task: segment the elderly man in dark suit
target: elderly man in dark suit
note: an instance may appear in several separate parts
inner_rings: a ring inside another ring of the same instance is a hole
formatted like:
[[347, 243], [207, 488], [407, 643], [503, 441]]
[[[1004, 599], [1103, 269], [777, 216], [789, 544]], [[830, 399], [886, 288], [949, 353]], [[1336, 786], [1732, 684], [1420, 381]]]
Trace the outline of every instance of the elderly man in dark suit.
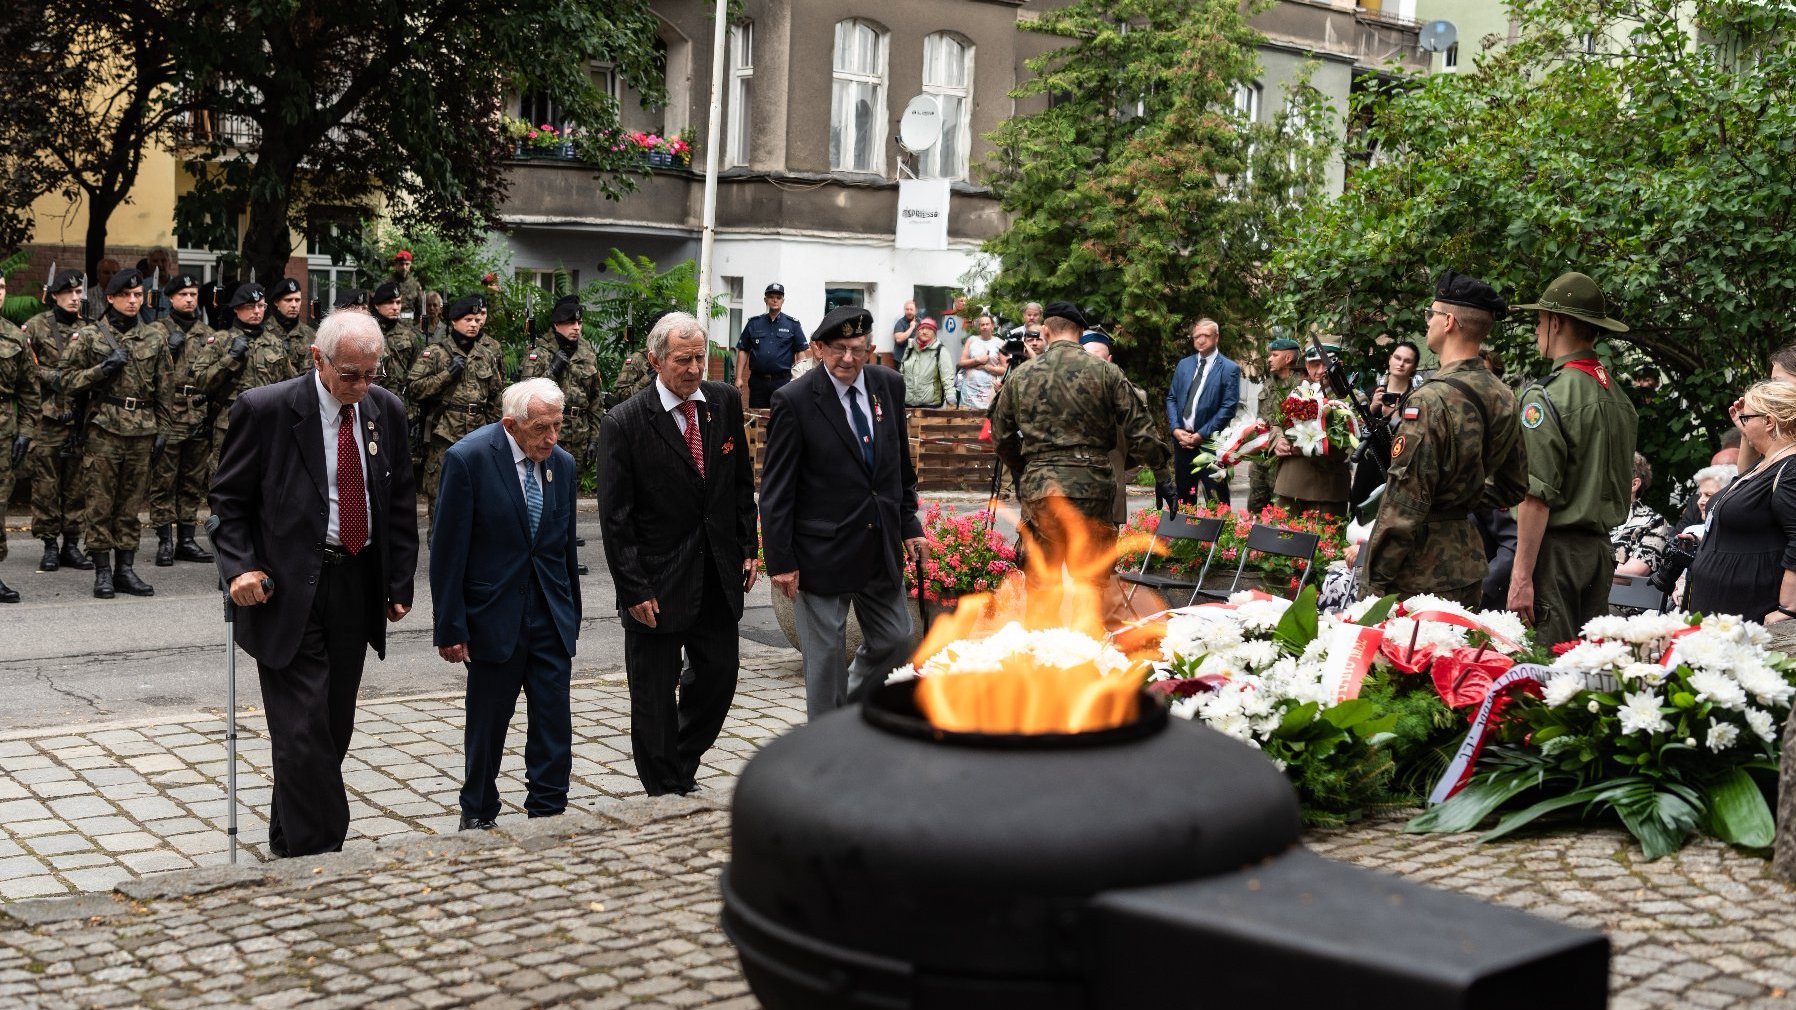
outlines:
[[[905, 658], [912, 623], [901, 572], [907, 555], [920, 561], [925, 544], [903, 409], [905, 384], [895, 371], [870, 363], [872, 317], [865, 309], [846, 305], [831, 312], [811, 337], [821, 365], [775, 393], [768, 431], [761, 499], [766, 566], [775, 588], [793, 600], [804, 661], [808, 715], [814, 719], [873, 689]], [[850, 665], [844, 666], [846, 616], [851, 602], [859, 619], [863, 640]]]
[[243, 392], [232, 406], [209, 504], [219, 523], [211, 536], [232, 597], [239, 608], [235, 639], [257, 662], [272, 746], [274, 776], [268, 845], [275, 855], [294, 856], [339, 850], [348, 831], [349, 811], [340, 768], [350, 743], [365, 652], [370, 645], [384, 658], [386, 622], [401, 620], [411, 607], [418, 546], [413, 477], [407, 453], [405, 407], [392, 393], [370, 383], [379, 377], [382, 333], [368, 314], [337, 312], [325, 319], [309, 352], [315, 370], [301, 376]]
[[[702, 381], [709, 348], [704, 326], [692, 315], [675, 312], [662, 317], [648, 333], [647, 354], [655, 382], [608, 413], [600, 424], [598, 490], [604, 545], [625, 633], [625, 661], [630, 693], [632, 749], [637, 772], [648, 795], [692, 792], [702, 757], [716, 740], [733, 702], [738, 672], [738, 626], [745, 592], [755, 583], [756, 521], [752, 470], [739, 391], [728, 384]], [[675, 691], [681, 676], [681, 650], [691, 661], [692, 679]]]
[[565, 397], [555, 381], [541, 377], [516, 383], [502, 391], [502, 420], [477, 428], [444, 452], [431, 545], [430, 577], [434, 615], [434, 641], [443, 660], [467, 664], [465, 782], [460, 794], [461, 830], [492, 830], [501, 809], [496, 782], [508, 727], [521, 689], [527, 699], [526, 812], [530, 817], [553, 816], [565, 810], [571, 767], [570, 675], [581, 616], [575, 520], [576, 468], [572, 455], [558, 446]]

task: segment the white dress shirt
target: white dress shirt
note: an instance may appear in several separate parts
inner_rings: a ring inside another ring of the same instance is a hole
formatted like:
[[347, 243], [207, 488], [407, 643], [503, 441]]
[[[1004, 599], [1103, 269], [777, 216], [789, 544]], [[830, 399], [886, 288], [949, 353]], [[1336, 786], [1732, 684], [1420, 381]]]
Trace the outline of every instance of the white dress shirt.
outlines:
[[[654, 384], [664, 410], [671, 413], [678, 430], [684, 436], [686, 428], [684, 412], [678, 409], [683, 400], [671, 391], [663, 384], [658, 376]], [[696, 389], [689, 399], [696, 404], [707, 402], [701, 387]]]
[[525, 473], [527, 464], [535, 471], [539, 488], [545, 494], [545, 505], [547, 491], [542, 464], [529, 461], [527, 455], [508, 430], [506, 436], [511, 449], [515, 474], [520, 486], [520, 492], [527, 498]]
[[852, 386], [843, 383], [832, 373], [828, 373], [847, 421], [849, 431], [859, 437], [847, 394], [850, 388], [857, 390], [856, 400], [868, 427], [870, 442], [872, 432], [875, 426], [873, 408], [867, 393], [865, 371], [863, 367]]
[[[314, 385], [319, 397], [320, 417], [323, 439], [328, 509], [326, 544], [341, 548], [338, 485], [338, 442], [342, 404], [324, 388], [318, 373], [314, 371]], [[370, 540], [373, 532], [372, 507], [369, 499], [365, 448], [367, 432], [358, 403], [352, 407], [354, 415], [352, 426], [358, 449], [357, 456], [362, 466], [365, 513], [368, 517]]]

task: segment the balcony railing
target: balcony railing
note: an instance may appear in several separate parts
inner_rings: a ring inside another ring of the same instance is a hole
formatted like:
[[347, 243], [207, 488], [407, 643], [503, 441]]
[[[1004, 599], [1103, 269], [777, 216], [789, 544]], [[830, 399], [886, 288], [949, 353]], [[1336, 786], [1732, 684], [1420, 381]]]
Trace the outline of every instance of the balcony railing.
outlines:
[[260, 138], [259, 126], [252, 120], [243, 116], [214, 113], [208, 110], [193, 110], [180, 115], [175, 122], [177, 144], [192, 146], [204, 146], [216, 143], [248, 152], [259, 148]]

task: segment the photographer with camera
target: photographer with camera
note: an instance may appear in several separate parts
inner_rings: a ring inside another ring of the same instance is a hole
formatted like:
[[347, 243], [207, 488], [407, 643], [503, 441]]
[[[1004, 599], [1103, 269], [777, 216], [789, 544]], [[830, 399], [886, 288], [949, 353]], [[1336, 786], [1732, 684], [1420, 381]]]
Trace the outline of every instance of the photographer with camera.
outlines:
[[1746, 392], [1738, 417], [1744, 437], [1761, 459], [1751, 471], [1741, 475], [1710, 501], [1700, 546], [1691, 551], [1687, 536], [1679, 535], [1659, 572], [1675, 580], [1674, 570], [1684, 553], [1694, 553], [1689, 563], [1685, 608], [1711, 614], [1734, 614], [1769, 625], [1796, 616], [1796, 473], [1789, 468], [1796, 459], [1796, 387], [1775, 381], [1758, 383]]
[[1368, 397], [1370, 413], [1377, 423], [1390, 429], [1391, 437], [1381, 443], [1371, 439], [1364, 441], [1355, 456], [1350, 501], [1357, 509], [1383, 481], [1382, 468], [1365, 461], [1364, 454], [1377, 444], [1394, 445], [1396, 432], [1403, 420], [1403, 409], [1410, 394], [1416, 386], [1415, 377], [1421, 354], [1415, 342], [1405, 339], [1394, 343], [1388, 359], [1387, 372]]
[[[1011, 366], [1005, 352], [1005, 342], [995, 337], [996, 321], [989, 313], [981, 313], [977, 320], [977, 333], [964, 342], [958, 367], [961, 375], [962, 403], [963, 408], [984, 412], [989, 409], [998, 379], [1002, 377]], [[1017, 344], [1020, 352], [1021, 341]]]

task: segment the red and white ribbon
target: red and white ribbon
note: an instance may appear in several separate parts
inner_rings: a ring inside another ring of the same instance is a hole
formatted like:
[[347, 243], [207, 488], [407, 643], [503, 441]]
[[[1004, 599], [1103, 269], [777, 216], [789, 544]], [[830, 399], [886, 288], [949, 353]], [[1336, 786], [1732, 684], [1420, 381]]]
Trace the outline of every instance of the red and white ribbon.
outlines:
[[1341, 624], [1332, 629], [1326, 650], [1321, 680], [1324, 690], [1331, 694], [1336, 704], [1358, 697], [1365, 676], [1379, 650], [1384, 634], [1381, 628], [1350, 624]]
[[1425, 610], [1402, 615], [1418, 622], [1431, 621], [1447, 624], [1480, 632], [1486, 635], [1494, 642], [1508, 649], [1515, 650], [1521, 648], [1518, 644], [1492, 629], [1480, 621], [1467, 615], [1451, 611]]
[[1530, 681], [1544, 685], [1554, 672], [1547, 667], [1536, 664], [1516, 665], [1492, 682], [1465, 738], [1452, 761], [1429, 796], [1430, 805], [1443, 803], [1459, 791], [1470, 778], [1489, 731], [1489, 720], [1494, 706], [1501, 695], [1511, 688]]

